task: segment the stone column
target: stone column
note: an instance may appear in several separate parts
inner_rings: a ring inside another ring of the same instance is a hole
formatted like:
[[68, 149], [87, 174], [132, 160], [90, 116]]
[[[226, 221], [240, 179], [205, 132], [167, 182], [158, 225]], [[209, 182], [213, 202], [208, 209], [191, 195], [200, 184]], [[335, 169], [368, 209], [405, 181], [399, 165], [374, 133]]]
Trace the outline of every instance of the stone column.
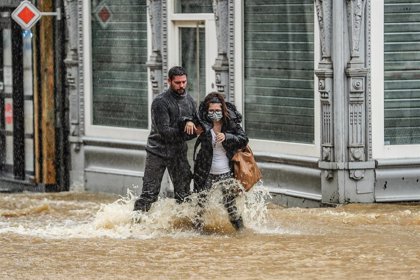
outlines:
[[217, 40], [217, 45], [218, 55], [212, 68], [215, 72], [216, 78], [215, 77], [217, 91], [224, 94], [228, 101], [232, 101], [229, 92], [229, 62], [227, 57], [229, 40], [228, 36], [229, 32], [229, 24], [228, 20], [229, 10], [229, 0], [213, 0], [213, 7], [215, 15], [216, 26]]
[[321, 155], [319, 166], [321, 170], [322, 199], [323, 203], [373, 202], [374, 172], [374, 163], [369, 152], [370, 126], [370, 109], [366, 102], [367, 98], [367, 85], [368, 71], [365, 60], [366, 44], [363, 36], [366, 27], [365, 12], [365, 0], [315, 0], [320, 30], [321, 48], [322, 58], [316, 71], [319, 83], [318, 90], [320, 94], [321, 112]]
[[82, 48], [83, 37], [82, 33], [82, 0], [65, 0], [64, 3], [66, 21], [66, 56], [64, 60], [66, 74], [66, 94], [69, 99], [69, 115], [70, 127], [69, 140], [71, 153], [70, 158], [71, 162], [70, 167], [70, 190], [75, 191], [80, 191], [84, 190], [84, 155], [82, 141], [82, 136], [84, 132], [83, 125], [84, 99], [83, 92], [83, 72], [81, 62], [83, 61]]
[[374, 169], [375, 165], [368, 150], [368, 145], [371, 134], [369, 123], [370, 123], [370, 107], [367, 107], [366, 101], [367, 91], [367, 79], [368, 71], [366, 64], [364, 53], [366, 50], [363, 36], [366, 24], [365, 14], [366, 4], [366, 0], [346, 0], [347, 18], [349, 30], [348, 29], [349, 38], [350, 60], [347, 65], [346, 69], [348, 94], [348, 153], [350, 185], [346, 194], [347, 200], [358, 202], [373, 202], [374, 198]]
[[321, 59], [315, 72], [318, 78], [318, 90], [320, 98], [321, 140], [321, 156], [319, 166], [322, 171], [322, 198], [324, 203], [334, 203], [338, 202], [337, 187], [334, 182], [335, 156], [335, 149], [334, 142], [335, 138], [334, 103], [334, 97], [333, 66], [331, 58], [332, 36], [332, 0], [316, 0], [315, 4], [319, 28], [321, 52]]
[[160, 93], [163, 89], [162, 85], [163, 81], [162, 72], [162, 55], [161, 57], [162, 49], [162, 4], [161, 0], [148, 0], [148, 11], [151, 28], [152, 42], [152, 52], [146, 64], [148, 66], [150, 73], [150, 78], [152, 86], [152, 93], [154, 97]]

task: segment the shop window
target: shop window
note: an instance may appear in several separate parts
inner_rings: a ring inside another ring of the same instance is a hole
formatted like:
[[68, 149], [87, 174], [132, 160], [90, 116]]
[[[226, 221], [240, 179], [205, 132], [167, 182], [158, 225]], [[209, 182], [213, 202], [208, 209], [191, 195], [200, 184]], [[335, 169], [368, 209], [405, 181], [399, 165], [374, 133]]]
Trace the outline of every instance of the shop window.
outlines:
[[385, 0], [384, 3], [384, 140], [386, 145], [420, 144], [420, 2], [417, 0], [407, 0], [403, 1], [391, 0]]
[[298, 0], [294, 1], [282, 0], [245, 0], [244, 5], [244, 82], [245, 128], [249, 137], [257, 139], [304, 143], [314, 143], [314, 138], [314, 5], [313, 0]]
[[148, 89], [146, 60], [147, 62], [147, 25], [146, 0], [133, 1], [125, 0], [106, 1], [92, 1], [91, 9], [92, 13], [92, 104], [93, 111], [92, 116], [92, 125], [122, 127], [127, 128], [148, 129]]

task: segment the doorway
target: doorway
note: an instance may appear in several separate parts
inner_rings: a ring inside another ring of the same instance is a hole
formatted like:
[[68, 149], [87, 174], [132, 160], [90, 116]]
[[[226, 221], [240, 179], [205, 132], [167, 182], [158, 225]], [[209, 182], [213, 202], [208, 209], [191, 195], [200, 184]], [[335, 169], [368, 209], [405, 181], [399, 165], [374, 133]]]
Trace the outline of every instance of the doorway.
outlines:
[[205, 28], [201, 25], [197, 24], [196, 27], [179, 27], [180, 45], [180, 54], [181, 64], [188, 72], [188, 92], [193, 95], [194, 99], [197, 101], [203, 100], [206, 94], [205, 52], [206, 50], [205, 41]]
[[30, 32], [22, 32], [22, 30], [11, 18], [12, 9], [5, 9], [0, 12], [0, 179], [2, 191], [16, 191], [24, 185], [33, 183], [34, 173], [33, 108], [33, 99], [32, 44]]
[[169, 34], [169, 40], [173, 40], [174, 44], [177, 48], [169, 49], [168, 63], [170, 67], [176, 65], [180, 65], [185, 68], [188, 74], [188, 92], [194, 99], [198, 106], [205, 96], [212, 91], [216, 90], [215, 85], [215, 74], [212, 68], [215, 62], [217, 55], [217, 43], [215, 23], [213, 14], [203, 14], [201, 19], [185, 21], [185, 20], [173, 21], [173, 32]]

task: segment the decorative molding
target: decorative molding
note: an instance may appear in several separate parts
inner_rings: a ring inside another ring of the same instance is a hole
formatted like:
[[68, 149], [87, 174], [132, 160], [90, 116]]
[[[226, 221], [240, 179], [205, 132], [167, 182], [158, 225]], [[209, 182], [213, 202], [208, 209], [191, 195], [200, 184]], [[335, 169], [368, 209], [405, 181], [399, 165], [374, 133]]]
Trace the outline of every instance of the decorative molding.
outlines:
[[330, 61], [331, 63], [332, 31], [332, 4], [331, 0], [315, 0], [315, 4], [317, 16], [319, 24], [320, 34], [321, 53], [322, 59], [320, 65], [325, 63], [329, 66], [331, 66]]
[[365, 5], [365, 0], [346, 0], [347, 4], [347, 13], [349, 29], [350, 52], [351, 58], [351, 63], [358, 63], [358, 64], [362, 63], [360, 55], [360, 43], [361, 39], [360, 37], [362, 33], [363, 26], [363, 21]]
[[318, 78], [318, 90], [320, 95], [321, 131], [321, 161], [326, 162], [330, 162], [334, 161], [334, 126], [333, 103], [333, 67], [331, 58], [332, 38], [332, 4], [331, 0], [315, 0], [315, 5], [319, 26], [321, 53], [321, 59], [315, 72]]
[[[350, 162], [359, 162], [368, 160], [369, 157], [366, 150], [366, 134], [368, 130], [366, 118], [366, 79], [368, 71], [364, 66], [365, 64], [364, 59], [361, 55], [362, 51], [361, 47], [361, 34], [364, 34], [364, 18], [365, 0], [346, 0], [347, 16], [349, 31], [350, 53], [350, 61], [346, 70], [348, 81], [348, 122], [348, 138], [348, 156]], [[350, 179], [359, 180], [364, 177], [352, 175], [354, 170], [350, 170]]]
[[80, 149], [80, 142], [77, 137], [80, 135], [79, 126], [79, 94], [78, 90], [79, 86], [79, 81], [78, 77], [79, 69], [79, 60], [78, 55], [79, 37], [80, 35], [76, 32], [71, 31], [77, 29], [78, 23], [78, 8], [76, 0], [66, 0], [64, 3], [65, 10], [64, 8], [66, 23], [66, 39], [68, 43], [66, 45], [66, 56], [64, 60], [65, 70], [65, 77], [67, 89], [66, 90], [66, 95], [68, 96], [69, 108], [69, 128], [70, 130], [69, 141], [74, 144], [73, 148], [77, 153]]
[[217, 91], [224, 94], [229, 102], [231, 101], [229, 91], [229, 63], [227, 55], [228, 51], [229, 40], [229, 36], [228, 32], [229, 28], [229, 22], [228, 18], [229, 8], [229, 0], [213, 0], [213, 6], [215, 17], [217, 40], [217, 46], [218, 54], [214, 64], [212, 67], [215, 72], [216, 77], [215, 80]]
[[235, 20], [234, 22], [235, 16], [235, 1], [233, 0], [229, 0], [228, 7], [229, 11], [228, 18], [228, 49], [229, 71], [229, 100], [233, 103], [234, 103], [235, 97], [235, 57], [234, 53], [235, 47]]
[[366, 109], [367, 129], [367, 147], [366, 151], [367, 155], [367, 159], [372, 159], [372, 103], [371, 80], [371, 71], [370, 73], [371, 65], [371, 8], [371, 1], [368, 1], [366, 9], [367, 9], [367, 21], [366, 25], [367, 25], [366, 51], [367, 55], [366, 56], [367, 73], [366, 78], [366, 103], [367, 111]]
[[346, 70], [349, 83], [349, 104], [348, 102], [349, 118], [348, 128], [349, 134], [349, 141], [348, 145], [349, 151], [349, 161], [363, 161], [367, 160], [365, 149], [366, 145], [366, 119], [365, 106], [366, 81], [367, 69], [354, 69], [350, 68]]
[[166, 84], [168, 68], [168, 5], [167, 0], [162, 0], [161, 5], [161, 22], [162, 26], [161, 33], [162, 31], [161, 38], [161, 43], [162, 47], [161, 51], [162, 75], [162, 86]]
[[161, 43], [162, 33], [161, 19], [162, 9], [161, 0], [147, 0], [147, 6], [150, 24], [151, 28], [152, 46], [152, 52], [146, 64], [149, 69], [151, 83], [152, 85], [152, 93], [153, 97], [157, 96], [161, 92], [163, 88], [162, 71], [162, 62], [161, 51], [162, 47]]
[[334, 160], [334, 133], [333, 129], [334, 125], [333, 118], [333, 109], [332, 101], [333, 83], [332, 76], [333, 78], [333, 73], [331, 69], [322, 69], [314, 71], [318, 78], [318, 90], [320, 95], [321, 111], [321, 161], [330, 162]]
[[79, 82], [78, 102], [79, 116], [79, 128], [78, 126], [79, 134], [77, 135], [84, 135], [85, 131], [84, 127], [85, 125], [85, 100], [84, 96], [85, 92], [84, 85], [85, 87], [84, 74], [84, 68], [85, 64], [84, 59], [84, 43], [83, 20], [83, 0], [78, 0], [77, 4], [78, 10], [78, 14], [77, 16], [78, 20], [77, 24], [78, 40], [78, 54], [79, 66], [78, 70], [79, 70], [78, 76]]
[[350, 170], [349, 174], [350, 178], [356, 181], [358, 181], [364, 178], [365, 174], [365, 170], [361, 170], [358, 169], [354, 170]]

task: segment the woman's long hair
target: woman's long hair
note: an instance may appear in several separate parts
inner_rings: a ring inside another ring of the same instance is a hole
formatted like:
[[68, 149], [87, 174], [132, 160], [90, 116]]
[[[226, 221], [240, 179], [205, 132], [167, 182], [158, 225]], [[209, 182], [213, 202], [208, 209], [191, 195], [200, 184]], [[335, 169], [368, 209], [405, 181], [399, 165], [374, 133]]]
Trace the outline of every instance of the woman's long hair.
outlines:
[[209, 104], [214, 103], [220, 103], [221, 105], [222, 112], [223, 116], [223, 121], [225, 121], [230, 118], [229, 114], [224, 97], [221, 93], [215, 92], [211, 92], [206, 96], [204, 100], [205, 109], [207, 112], [209, 108]]

